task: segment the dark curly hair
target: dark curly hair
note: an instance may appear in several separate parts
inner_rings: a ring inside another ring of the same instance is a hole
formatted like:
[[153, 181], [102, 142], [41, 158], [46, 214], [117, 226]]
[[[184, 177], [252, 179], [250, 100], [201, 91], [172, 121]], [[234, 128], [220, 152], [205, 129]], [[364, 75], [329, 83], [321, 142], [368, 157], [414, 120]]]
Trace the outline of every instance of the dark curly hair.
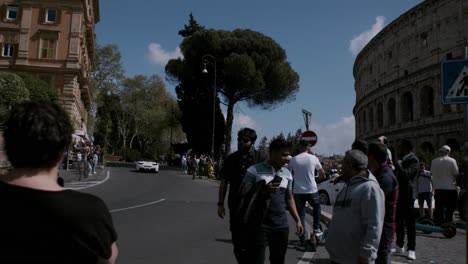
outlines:
[[59, 106], [49, 102], [43, 101], [28, 101], [14, 106], [11, 111], [6, 123], [6, 129], [4, 133], [5, 149], [9, 160], [14, 168], [31, 168], [49, 169], [55, 166], [71, 142], [73, 129], [67, 113]]
[[292, 145], [293, 144], [287, 141], [283, 138], [278, 137], [278, 138], [272, 140], [269, 146], [269, 150], [271, 154], [272, 151], [276, 151], [284, 149], [290, 149]]

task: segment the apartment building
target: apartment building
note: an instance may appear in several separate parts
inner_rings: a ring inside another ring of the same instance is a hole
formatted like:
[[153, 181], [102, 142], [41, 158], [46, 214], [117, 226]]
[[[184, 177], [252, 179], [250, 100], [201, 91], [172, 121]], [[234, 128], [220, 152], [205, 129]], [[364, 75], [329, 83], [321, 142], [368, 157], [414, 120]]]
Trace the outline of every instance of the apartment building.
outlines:
[[88, 113], [91, 106], [91, 97], [89, 88], [90, 82], [91, 61], [95, 51], [95, 24], [99, 22], [99, 0], [93, 0], [0, 0], [0, 71], [19, 72], [26, 72], [45, 81], [58, 90], [62, 106], [68, 111], [75, 129], [79, 130], [85, 133]]

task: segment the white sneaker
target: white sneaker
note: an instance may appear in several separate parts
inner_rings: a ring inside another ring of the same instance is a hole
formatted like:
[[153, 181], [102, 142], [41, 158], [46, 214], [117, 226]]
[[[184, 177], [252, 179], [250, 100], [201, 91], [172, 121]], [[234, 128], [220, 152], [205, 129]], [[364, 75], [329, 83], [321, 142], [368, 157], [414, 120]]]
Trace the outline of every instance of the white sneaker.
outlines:
[[400, 249], [400, 247], [396, 245], [395, 247], [391, 249], [391, 252], [394, 253], [401, 253], [401, 254], [405, 253], [405, 251], [404, 247], [401, 247]]
[[416, 258], [415, 251], [411, 250], [408, 250], [408, 254], [407, 258], [411, 260], [415, 260]]
[[319, 237], [324, 233], [319, 229], [314, 229], [313, 231], [315, 235], [315, 236]]

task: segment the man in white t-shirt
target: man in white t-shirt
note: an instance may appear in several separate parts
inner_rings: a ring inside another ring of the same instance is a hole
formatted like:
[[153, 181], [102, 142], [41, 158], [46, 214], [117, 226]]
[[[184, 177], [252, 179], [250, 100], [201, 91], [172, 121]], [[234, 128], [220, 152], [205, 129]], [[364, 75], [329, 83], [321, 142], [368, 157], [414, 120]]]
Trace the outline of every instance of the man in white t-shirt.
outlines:
[[430, 169], [433, 177], [433, 187], [435, 191], [435, 202], [434, 219], [436, 224], [441, 225], [441, 224], [453, 221], [453, 214], [456, 208], [457, 196], [457, 192], [456, 179], [459, 173], [457, 164], [455, 159], [448, 156], [451, 150], [449, 146], [445, 145], [439, 149], [440, 156], [432, 160]]
[[[299, 149], [300, 153], [292, 158], [289, 164], [289, 168], [293, 176], [293, 190], [296, 206], [303, 226], [305, 231], [305, 216], [306, 210], [305, 205], [307, 201], [313, 208], [313, 227], [315, 235], [321, 235], [320, 214], [321, 209], [317, 185], [315, 178], [315, 170], [318, 170], [321, 179], [324, 177], [325, 173], [320, 162], [316, 156], [309, 153], [308, 150], [309, 145], [307, 141], [301, 140], [299, 143]], [[300, 237], [300, 242], [303, 243], [306, 238], [307, 232], [304, 232]]]

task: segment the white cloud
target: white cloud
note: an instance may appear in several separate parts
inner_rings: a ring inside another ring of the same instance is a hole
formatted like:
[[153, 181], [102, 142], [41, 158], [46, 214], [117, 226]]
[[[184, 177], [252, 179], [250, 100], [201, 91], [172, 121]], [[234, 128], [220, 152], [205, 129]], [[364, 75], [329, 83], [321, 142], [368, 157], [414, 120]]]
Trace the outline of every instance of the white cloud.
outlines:
[[315, 123], [311, 124], [311, 128], [317, 135], [318, 140], [316, 145], [311, 149], [315, 152], [322, 155], [329, 156], [336, 154], [344, 154], [344, 152], [350, 149], [351, 145], [355, 138], [355, 124], [354, 115], [349, 117], [343, 117], [339, 122], [332, 124], [323, 125]]
[[356, 36], [350, 41], [350, 45], [349, 49], [355, 57], [369, 41], [384, 28], [386, 18], [383, 16], [377, 16], [375, 20], [377, 20], [375, 22], [369, 30], [363, 32], [357, 36]]
[[169, 60], [171, 59], [182, 58], [183, 56], [179, 47], [178, 47], [173, 51], [168, 51], [164, 50], [160, 44], [156, 43], [150, 43], [148, 46], [148, 53], [147, 55], [149, 60], [151, 64], [162, 65], [166, 65]]
[[253, 128], [251, 129], [257, 130], [258, 128], [257, 123], [250, 116], [240, 113], [234, 113], [234, 118], [231, 136], [232, 134], [231, 147], [231, 151], [233, 151], [237, 150], [237, 134], [240, 129], [246, 127]]

